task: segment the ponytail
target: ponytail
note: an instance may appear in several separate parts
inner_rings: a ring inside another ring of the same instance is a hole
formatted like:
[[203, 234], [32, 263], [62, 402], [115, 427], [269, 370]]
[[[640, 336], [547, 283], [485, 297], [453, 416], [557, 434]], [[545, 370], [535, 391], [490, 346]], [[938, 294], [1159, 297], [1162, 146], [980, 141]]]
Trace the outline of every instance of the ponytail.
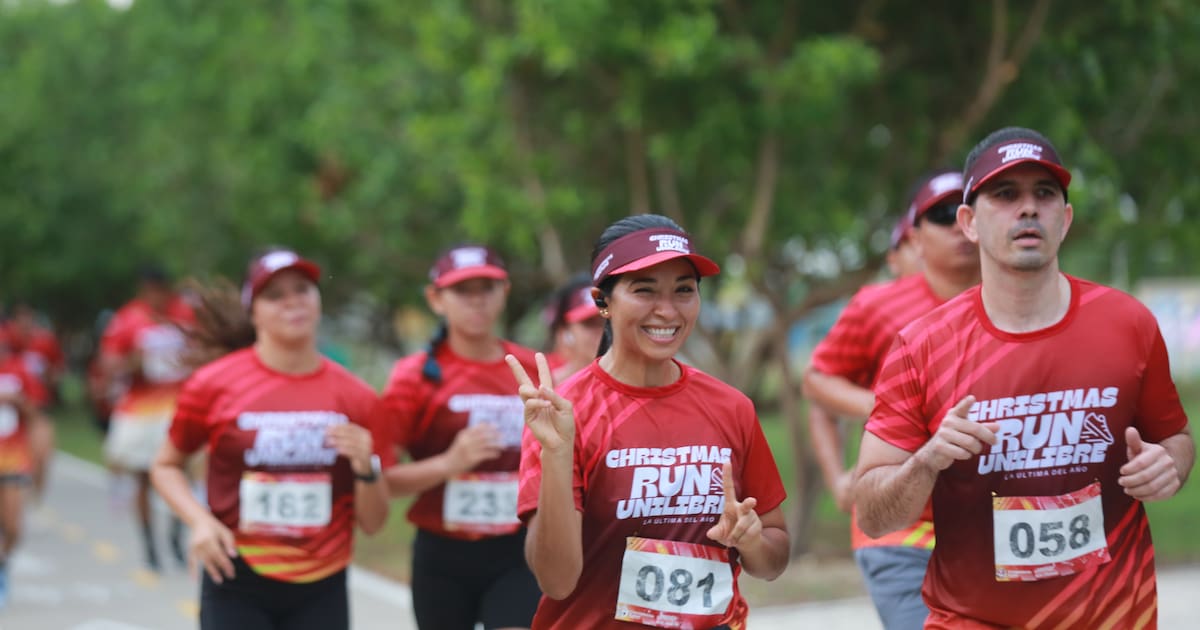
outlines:
[[256, 332], [241, 299], [240, 291], [227, 280], [221, 279], [207, 285], [192, 278], [184, 282], [185, 290], [194, 295], [195, 326], [185, 331], [191, 342], [184, 356], [185, 365], [196, 368], [237, 350], [252, 346], [256, 340]]
[[444, 319], [439, 322], [438, 327], [429, 342], [425, 350], [427, 355], [422, 369], [422, 377], [435, 384], [442, 382], [442, 373], [441, 368], [436, 359], [436, 353], [441, 344], [445, 342], [448, 336], [448, 324]]

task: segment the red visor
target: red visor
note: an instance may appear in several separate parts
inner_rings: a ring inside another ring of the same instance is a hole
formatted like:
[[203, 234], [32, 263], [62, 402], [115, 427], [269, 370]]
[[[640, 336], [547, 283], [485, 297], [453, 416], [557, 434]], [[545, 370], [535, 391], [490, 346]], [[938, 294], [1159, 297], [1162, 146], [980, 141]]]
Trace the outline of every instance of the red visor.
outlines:
[[301, 257], [295, 252], [288, 250], [275, 250], [266, 253], [251, 261], [242, 290], [241, 299], [244, 306], [248, 309], [252, 301], [275, 275], [285, 270], [294, 269], [298, 271], [315, 283], [319, 283], [321, 271], [318, 265]]
[[603, 250], [593, 266], [593, 283], [598, 286], [607, 277], [639, 270], [676, 258], [685, 257], [693, 264], [701, 278], [719, 273], [719, 266], [708, 258], [693, 252], [688, 235], [679, 231], [660, 228], [650, 228], [631, 233], [616, 240]]
[[585, 321], [599, 315], [599, 309], [596, 305], [591, 292], [591, 287], [584, 287], [568, 296], [563, 320], [567, 323], [575, 323]]
[[964, 203], [984, 184], [1006, 170], [1023, 163], [1036, 163], [1047, 169], [1057, 181], [1065, 193], [1071, 180], [1071, 174], [1062, 164], [1053, 148], [1039, 141], [1030, 139], [1016, 139], [996, 146], [985, 151], [976, 161], [969, 172], [965, 173], [966, 181], [963, 197]]
[[430, 281], [438, 288], [444, 288], [466, 280], [476, 278], [507, 279], [508, 275], [503, 261], [497, 254], [487, 247], [472, 245], [453, 248], [439, 258], [429, 272]]

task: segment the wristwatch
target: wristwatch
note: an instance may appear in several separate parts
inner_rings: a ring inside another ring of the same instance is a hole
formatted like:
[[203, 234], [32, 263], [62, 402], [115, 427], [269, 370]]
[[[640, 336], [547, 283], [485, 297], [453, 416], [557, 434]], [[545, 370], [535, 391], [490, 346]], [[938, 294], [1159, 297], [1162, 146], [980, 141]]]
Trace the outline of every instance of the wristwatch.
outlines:
[[367, 474], [355, 474], [356, 479], [368, 483], [373, 483], [381, 476], [382, 472], [381, 461], [378, 454], [372, 454], [370, 460], [370, 472]]

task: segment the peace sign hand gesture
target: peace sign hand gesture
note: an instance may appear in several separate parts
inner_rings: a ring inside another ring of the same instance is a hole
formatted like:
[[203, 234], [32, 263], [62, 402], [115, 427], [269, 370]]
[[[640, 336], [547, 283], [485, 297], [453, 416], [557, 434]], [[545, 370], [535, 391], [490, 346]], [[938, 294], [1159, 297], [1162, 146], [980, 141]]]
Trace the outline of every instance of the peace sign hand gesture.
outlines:
[[575, 424], [572, 403], [554, 392], [551, 371], [544, 355], [540, 352], [535, 355], [538, 370], [539, 386], [534, 385], [529, 375], [519, 361], [511, 354], [505, 356], [505, 360], [510, 367], [519, 385], [519, 394], [525, 405], [524, 413], [525, 421], [531, 432], [541, 445], [544, 451], [555, 452], [574, 448]]
[[736, 496], [731, 465], [727, 461], [723, 466], [724, 507], [723, 512], [717, 524], [708, 530], [707, 537], [727, 547], [751, 546], [757, 543], [762, 536], [763, 528], [762, 523], [755, 509], [757, 502], [756, 498], [751, 497], [739, 502]]

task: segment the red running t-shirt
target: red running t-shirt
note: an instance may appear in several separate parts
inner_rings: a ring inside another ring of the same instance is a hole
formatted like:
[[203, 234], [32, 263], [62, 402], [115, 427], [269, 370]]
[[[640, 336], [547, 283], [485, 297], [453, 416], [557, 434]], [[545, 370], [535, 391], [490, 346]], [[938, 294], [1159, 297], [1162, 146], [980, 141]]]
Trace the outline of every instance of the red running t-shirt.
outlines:
[[326, 358], [317, 371], [304, 375], [283, 374], [264, 366], [253, 349], [244, 348], [202, 367], [184, 384], [169, 435], [173, 446], [188, 454], [206, 445], [208, 454], [207, 491], [209, 505], [215, 517], [234, 531], [239, 554], [257, 573], [286, 582], [313, 582], [343, 569], [350, 562], [354, 521], [354, 476], [348, 461], [325, 443], [325, 434], [329, 426], [351, 422], [372, 429], [375, 449], [388, 466], [388, 438], [377, 421], [378, 401], [374, 391], [357, 377]]
[[189, 374], [182, 362], [182, 355], [187, 343], [183, 330], [193, 322], [193, 312], [182, 299], [175, 298], [168, 305], [165, 315], [157, 314], [145, 303], [135, 298], [116, 312], [101, 338], [101, 354], [125, 359], [137, 352], [141, 355], [141, 369], [129, 382], [128, 388], [115, 405], [115, 411], [125, 417], [156, 417], [160, 414], [169, 414], [181, 383]]
[[[422, 530], [467, 541], [517, 532], [522, 526], [516, 518], [517, 471], [519, 466], [524, 407], [517, 393], [518, 384], [505, 360], [490, 362], [473, 361], [458, 356], [444, 343], [438, 346], [436, 357], [443, 379], [437, 384], [422, 376], [427, 353], [419, 352], [397, 361], [382, 396], [385, 417], [396, 445], [417, 461], [441, 454], [448, 450], [460, 430], [478, 424], [491, 424], [499, 431], [504, 449], [498, 457], [481, 463], [471, 472], [422, 492], [409, 509], [407, 519]], [[533, 351], [504, 340], [503, 351], [516, 357], [530, 374], [537, 374]]]
[[1119, 468], [1127, 462], [1125, 428], [1135, 426], [1145, 441], [1158, 442], [1183, 430], [1188, 422], [1170, 376], [1165, 346], [1153, 315], [1131, 296], [1072, 276], [1070, 309], [1059, 323], [1039, 331], [1017, 335], [996, 330], [984, 312], [979, 289], [974, 288], [901, 331], [876, 384], [876, 406], [866, 429], [899, 449], [915, 451], [931, 437], [950, 408], [968, 394], [977, 398], [969, 413], [971, 421], [1000, 422], [997, 445], [940, 473], [932, 493], [938, 539], [922, 590], [931, 613], [927, 627], [1144, 628], [1155, 626], [1157, 612], [1153, 549], [1143, 504], [1127, 496], [1118, 484]]
[[65, 367], [65, 356], [57, 339], [53, 332], [47, 329], [39, 327], [35, 328], [26, 335], [19, 333], [14, 326], [10, 326], [7, 336], [12, 352], [20, 356], [31, 374], [46, 384], [48, 373], [52, 371], [62, 371]]
[[[0, 477], [16, 475], [29, 475], [32, 471], [32, 456], [28, 439], [28, 424], [30, 419], [21, 414], [16, 404], [0, 403]], [[48, 397], [39, 380], [28, 372], [22, 359], [13, 354], [0, 361], [0, 395], [17, 395], [25, 398], [35, 406], [40, 407], [46, 404]]]
[[[811, 367], [821, 373], [842, 377], [861, 387], [872, 388], [884, 359], [898, 332], [905, 326], [938, 307], [943, 301], [934, 294], [923, 274], [916, 274], [887, 283], [867, 286], [855, 294], [825, 338], [814, 349], [811, 360]], [[884, 546], [911, 546], [932, 550], [935, 542], [932, 515], [928, 505], [921, 518], [910, 526], [875, 539], [868, 537], [857, 525], [856, 518], [851, 517], [851, 544], [854, 549]]]
[[[574, 455], [574, 487], [576, 508], [582, 512], [583, 569], [574, 592], [563, 601], [542, 597], [533, 624], [533, 629], [630, 628], [631, 624], [614, 619], [630, 538], [691, 543], [713, 551], [726, 549], [708, 538], [707, 532], [719, 519], [724, 503], [721, 467], [726, 460], [732, 464], [738, 498], [756, 497], [759, 515], [777, 508], [787, 496], [751, 401], [737, 390], [694, 368], [681, 365], [681, 379], [667, 387], [637, 388], [618, 382], [594, 362], [558, 387], [559, 393], [573, 403], [577, 427]], [[541, 475], [540, 444], [526, 430], [522, 454], [519, 514], [527, 522], [537, 510]], [[674, 594], [676, 603], [686, 595], [698, 601], [702, 582], [661, 574], [657, 582], [652, 570], [638, 587], [657, 602]], [[736, 586], [740, 568], [735, 549], [730, 551], [733, 597], [718, 624], [744, 628], [748, 608]], [[689, 590], [678, 588], [686, 580]]]

